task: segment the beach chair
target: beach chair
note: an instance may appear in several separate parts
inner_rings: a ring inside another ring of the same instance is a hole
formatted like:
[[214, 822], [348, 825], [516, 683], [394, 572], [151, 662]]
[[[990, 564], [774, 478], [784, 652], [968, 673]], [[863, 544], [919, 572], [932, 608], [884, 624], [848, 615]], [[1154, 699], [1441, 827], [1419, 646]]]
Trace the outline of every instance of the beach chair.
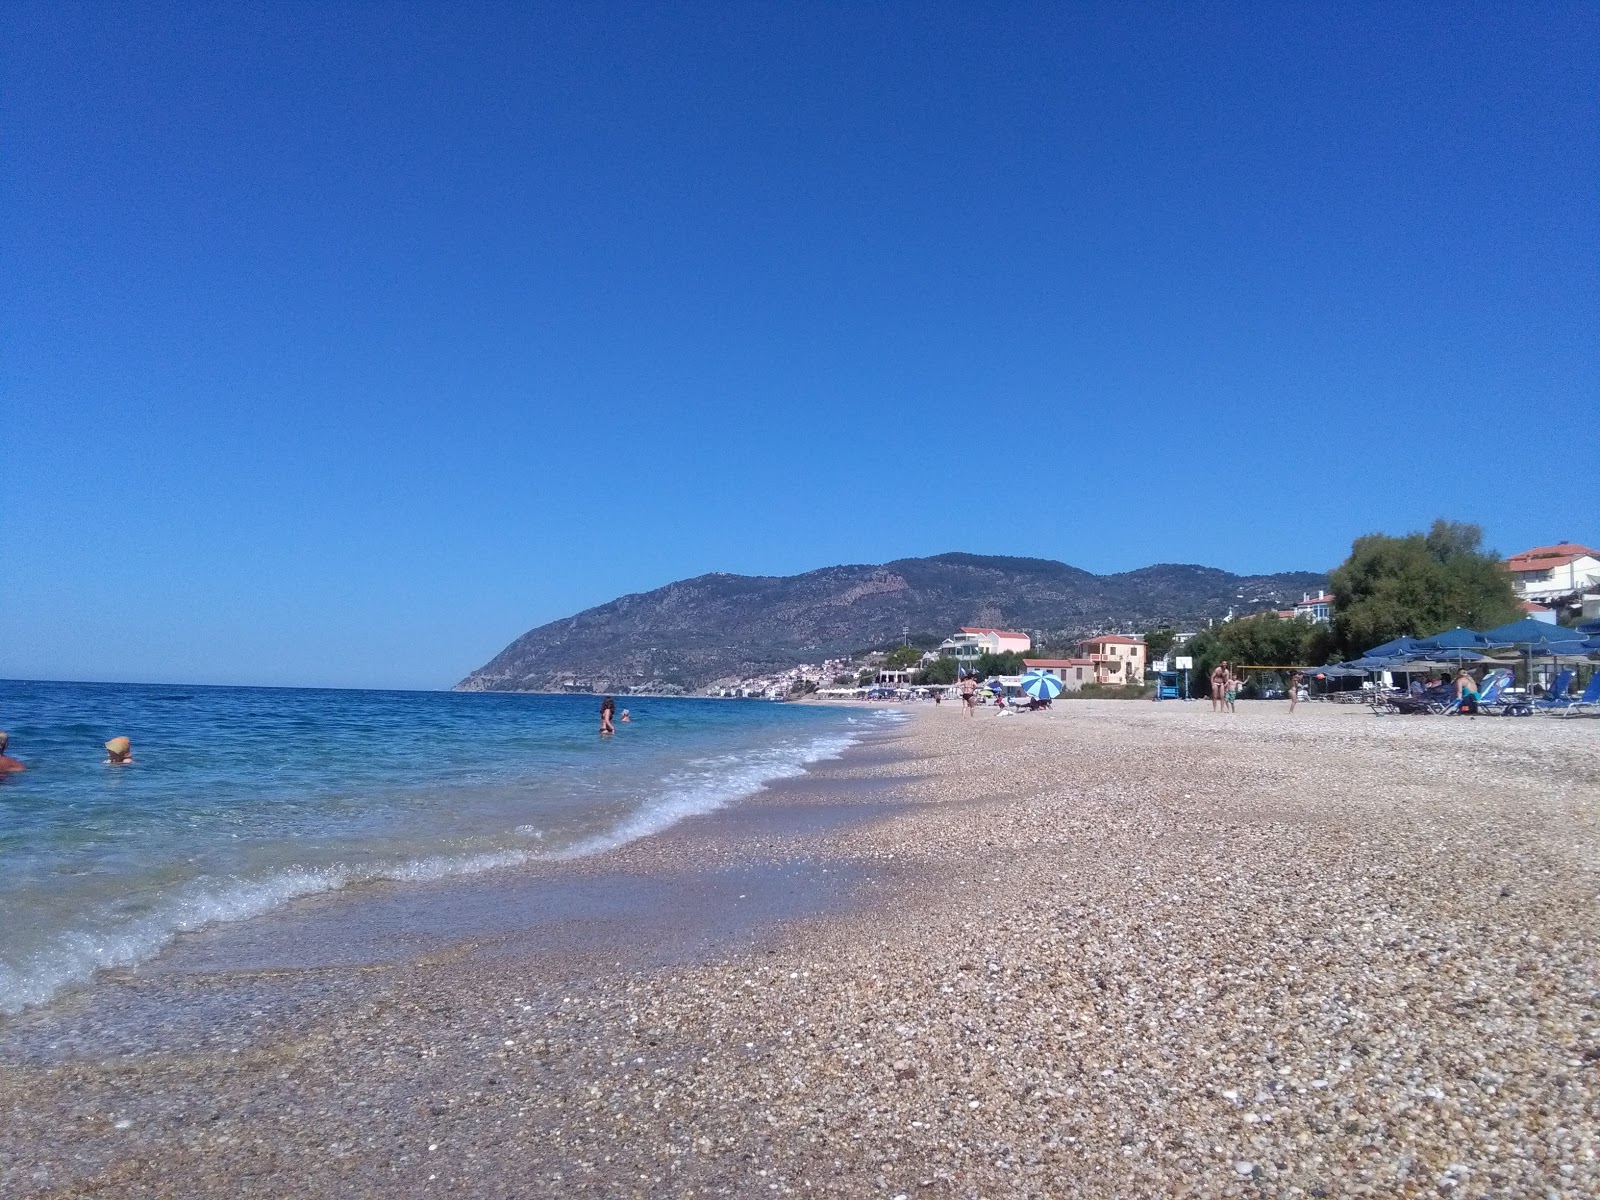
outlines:
[[[1500, 710], [1508, 706], [1501, 698], [1501, 694], [1512, 678], [1511, 672], [1503, 670], [1497, 670], [1490, 673], [1480, 685], [1477, 705], [1480, 712], [1490, 712], [1494, 715], [1506, 715]], [[1431, 710], [1440, 714], [1458, 714], [1462, 711], [1460, 699], [1453, 698], [1446, 702], [1439, 703]]]
[[1571, 668], [1561, 668], [1545, 697], [1532, 702], [1532, 706], [1539, 709], [1568, 707], [1574, 700], [1569, 691], [1576, 672]]
[[1580, 695], [1566, 704], [1540, 710], [1553, 715], [1569, 716], [1588, 715], [1600, 708], [1600, 669], [1597, 669]]
[[1480, 712], [1500, 716], [1530, 716], [1534, 710], [1529, 700], [1520, 696], [1510, 696], [1503, 694], [1513, 681], [1514, 676], [1508, 669], [1496, 672], [1492, 682], [1487, 681], [1479, 703]]

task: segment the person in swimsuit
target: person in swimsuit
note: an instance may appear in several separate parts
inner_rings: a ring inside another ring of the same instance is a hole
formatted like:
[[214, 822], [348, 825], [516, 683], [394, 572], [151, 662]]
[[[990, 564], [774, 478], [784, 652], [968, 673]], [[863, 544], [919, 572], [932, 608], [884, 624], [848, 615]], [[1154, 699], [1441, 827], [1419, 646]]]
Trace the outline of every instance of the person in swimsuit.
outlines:
[[1293, 713], [1303, 685], [1303, 674], [1295, 671], [1291, 676], [1289, 684], [1289, 699], [1290, 703], [1289, 712]]
[[1477, 681], [1470, 672], [1463, 667], [1455, 678], [1455, 693], [1459, 703], [1459, 711], [1473, 716], [1477, 715], [1479, 694]]
[[128, 765], [134, 762], [131, 756], [131, 741], [125, 737], [116, 737], [105, 743], [105, 748], [109, 757], [104, 762], [109, 765]]
[[1225, 690], [1226, 668], [1226, 663], [1219, 663], [1214, 667], [1209, 676], [1211, 704], [1213, 712], [1220, 711], [1224, 702], [1223, 698]]
[[5, 752], [8, 742], [8, 734], [0, 731], [0, 775], [22, 772], [26, 770], [24, 764], [12, 757], [8, 756]]
[[631, 723], [631, 718], [628, 709], [622, 709], [618, 717], [618, 723]]
[[1224, 697], [1226, 711], [1230, 713], [1236, 712], [1235, 704], [1242, 682], [1240, 678], [1234, 674], [1230, 664], [1224, 664], [1226, 669]]
[[972, 674], [966, 674], [962, 679], [959, 685], [959, 690], [966, 716], [974, 716], [976, 703], [977, 683]]
[[613, 713], [615, 709], [615, 702], [614, 697], [608, 695], [603, 698], [600, 711], [601, 715], [600, 734], [609, 735], [615, 732], [613, 721]]

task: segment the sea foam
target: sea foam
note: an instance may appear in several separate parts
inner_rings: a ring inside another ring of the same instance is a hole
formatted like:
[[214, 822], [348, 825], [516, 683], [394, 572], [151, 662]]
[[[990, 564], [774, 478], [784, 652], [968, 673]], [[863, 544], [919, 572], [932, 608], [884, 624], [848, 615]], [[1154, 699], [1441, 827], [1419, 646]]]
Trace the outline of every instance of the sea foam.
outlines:
[[538, 846], [544, 835], [537, 827], [523, 823], [505, 831], [503, 848], [462, 854], [445, 852], [392, 861], [285, 866], [254, 877], [199, 877], [169, 888], [135, 916], [85, 913], [79, 927], [62, 930], [10, 962], [0, 956], [0, 1014], [11, 1015], [46, 1001], [64, 989], [89, 982], [99, 971], [132, 967], [153, 957], [180, 935], [221, 923], [242, 921], [272, 911], [298, 899], [372, 881], [422, 882], [480, 873], [537, 860], [569, 860], [597, 854], [666, 829], [685, 818], [706, 813], [756, 793], [775, 780], [799, 775], [812, 763], [838, 756], [860, 739], [855, 734], [842, 731], [786, 745], [751, 748], [693, 759], [665, 776], [604, 831], [553, 849]]

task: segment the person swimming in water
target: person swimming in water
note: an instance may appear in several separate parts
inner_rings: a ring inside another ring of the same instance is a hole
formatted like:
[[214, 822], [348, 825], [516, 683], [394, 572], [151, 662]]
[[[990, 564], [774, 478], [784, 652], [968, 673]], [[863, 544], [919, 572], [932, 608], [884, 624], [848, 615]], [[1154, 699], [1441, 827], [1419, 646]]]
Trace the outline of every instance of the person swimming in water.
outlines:
[[131, 755], [131, 741], [125, 737], [115, 737], [104, 744], [108, 755], [105, 763], [109, 765], [127, 765], [133, 763]]
[[24, 764], [5, 753], [9, 735], [4, 732], [0, 732], [0, 775], [22, 772], [26, 770]]
[[622, 709], [618, 717], [618, 723], [631, 723], [631, 718], [628, 709]]
[[613, 714], [615, 710], [615, 702], [614, 697], [608, 695], [603, 698], [601, 705], [601, 717], [600, 734], [609, 735], [614, 733]]

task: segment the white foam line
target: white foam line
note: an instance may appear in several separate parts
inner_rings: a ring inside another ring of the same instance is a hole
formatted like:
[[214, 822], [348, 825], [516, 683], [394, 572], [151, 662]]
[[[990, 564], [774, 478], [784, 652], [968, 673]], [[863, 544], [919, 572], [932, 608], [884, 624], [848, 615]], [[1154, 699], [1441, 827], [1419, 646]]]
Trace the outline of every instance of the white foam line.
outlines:
[[[282, 870], [263, 879], [194, 880], [180, 888], [171, 902], [116, 930], [64, 932], [49, 946], [15, 967], [0, 961], [0, 1014], [11, 1015], [46, 1001], [65, 988], [89, 981], [98, 971], [130, 966], [152, 958], [181, 933], [261, 915], [306, 896], [340, 890], [354, 883], [381, 880], [420, 882], [478, 873], [535, 860], [568, 860], [596, 854], [666, 829], [686, 817], [712, 811], [764, 789], [769, 782], [801, 774], [809, 764], [838, 756], [859, 740], [854, 735], [823, 736], [803, 745], [760, 750], [704, 762], [704, 773], [669, 777], [668, 786], [612, 829], [551, 854], [511, 849], [458, 857], [436, 856], [385, 867], [351, 868], [340, 865]], [[525, 826], [514, 831], [526, 837], [531, 829]]]

